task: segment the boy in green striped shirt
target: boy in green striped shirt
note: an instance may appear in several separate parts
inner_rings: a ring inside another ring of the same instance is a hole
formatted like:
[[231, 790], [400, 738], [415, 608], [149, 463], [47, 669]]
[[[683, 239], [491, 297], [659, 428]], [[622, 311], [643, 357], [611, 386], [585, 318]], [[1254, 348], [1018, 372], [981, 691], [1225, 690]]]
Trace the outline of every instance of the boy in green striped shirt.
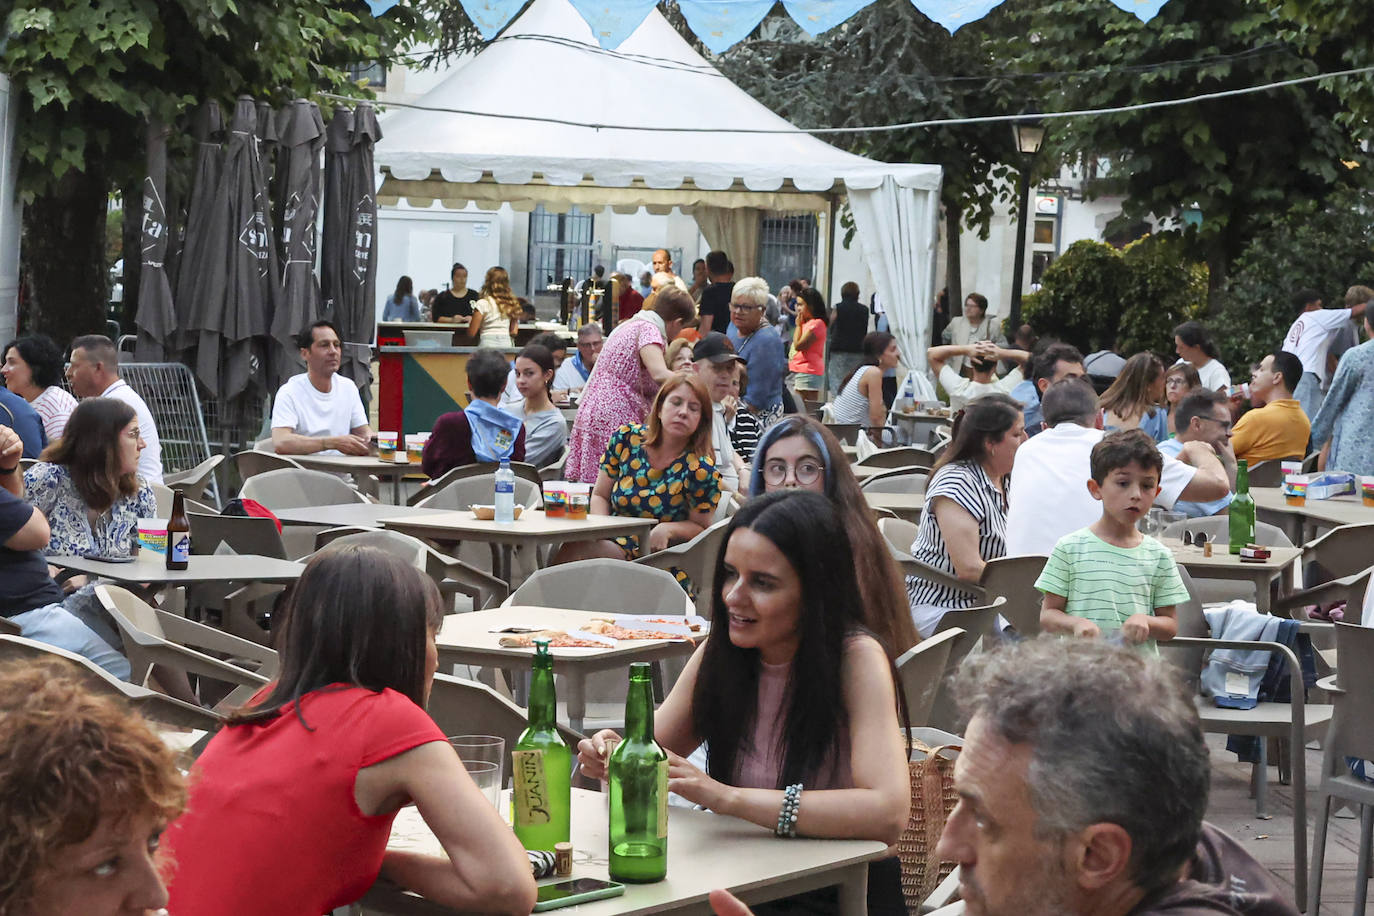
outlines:
[[1169, 549], [1156, 540], [1141, 534], [1135, 525], [1149, 510], [1158, 491], [1163, 460], [1150, 436], [1137, 428], [1108, 434], [1092, 449], [1089, 492], [1104, 504], [1102, 517], [1092, 525], [1059, 539], [1034, 587], [1044, 593], [1040, 621], [1044, 631], [1081, 637], [1118, 636], [1127, 645], [1140, 645], [1145, 652], [1157, 654], [1155, 641], [1176, 636], [1175, 605], [1189, 598]]

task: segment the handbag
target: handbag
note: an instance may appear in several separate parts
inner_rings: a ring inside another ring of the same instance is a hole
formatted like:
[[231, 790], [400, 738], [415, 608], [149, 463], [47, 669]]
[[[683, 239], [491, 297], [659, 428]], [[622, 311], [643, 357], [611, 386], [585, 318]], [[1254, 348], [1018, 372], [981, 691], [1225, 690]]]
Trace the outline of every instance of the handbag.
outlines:
[[911, 806], [907, 825], [897, 845], [901, 869], [901, 886], [908, 909], [913, 913], [918, 912], [923, 902], [953, 870], [955, 863], [939, 861], [936, 848], [945, 823], [959, 799], [953, 780], [954, 756], [961, 748], [955, 744], [932, 747], [912, 738], [912, 759], [908, 763], [911, 794]]

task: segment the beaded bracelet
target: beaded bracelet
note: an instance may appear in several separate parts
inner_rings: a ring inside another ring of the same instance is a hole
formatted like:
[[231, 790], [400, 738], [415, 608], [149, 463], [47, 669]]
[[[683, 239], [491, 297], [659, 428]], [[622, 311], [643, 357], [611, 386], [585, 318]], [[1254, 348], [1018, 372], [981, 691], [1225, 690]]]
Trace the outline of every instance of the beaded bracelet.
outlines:
[[796, 826], [800, 804], [800, 797], [804, 786], [799, 783], [786, 787], [783, 801], [779, 814], [775, 834], [779, 837], [796, 838]]

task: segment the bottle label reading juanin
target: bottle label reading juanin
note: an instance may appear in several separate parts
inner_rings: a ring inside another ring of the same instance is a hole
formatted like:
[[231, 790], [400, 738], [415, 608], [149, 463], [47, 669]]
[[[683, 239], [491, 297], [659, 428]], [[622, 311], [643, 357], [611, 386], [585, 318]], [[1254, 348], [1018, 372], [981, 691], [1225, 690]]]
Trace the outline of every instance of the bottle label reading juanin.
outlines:
[[536, 750], [516, 750], [512, 754], [513, 765], [515, 824], [522, 827], [546, 825], [551, 822], [552, 817], [549, 805], [549, 794], [544, 765], [544, 751]]

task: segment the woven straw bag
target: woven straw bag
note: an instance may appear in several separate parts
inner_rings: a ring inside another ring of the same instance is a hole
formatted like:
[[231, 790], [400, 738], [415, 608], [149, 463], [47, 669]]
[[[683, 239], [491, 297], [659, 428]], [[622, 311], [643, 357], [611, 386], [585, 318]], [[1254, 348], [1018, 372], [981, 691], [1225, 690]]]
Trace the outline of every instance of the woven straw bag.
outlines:
[[941, 863], [936, 856], [936, 847], [944, 825], [958, 800], [953, 781], [954, 760], [944, 752], [958, 752], [961, 748], [956, 745], [929, 746], [918, 740], [913, 740], [909, 772], [911, 792], [911, 806], [908, 823], [898, 843], [898, 852], [901, 868], [901, 885], [908, 909], [915, 914], [924, 901], [953, 869], [955, 863]]

